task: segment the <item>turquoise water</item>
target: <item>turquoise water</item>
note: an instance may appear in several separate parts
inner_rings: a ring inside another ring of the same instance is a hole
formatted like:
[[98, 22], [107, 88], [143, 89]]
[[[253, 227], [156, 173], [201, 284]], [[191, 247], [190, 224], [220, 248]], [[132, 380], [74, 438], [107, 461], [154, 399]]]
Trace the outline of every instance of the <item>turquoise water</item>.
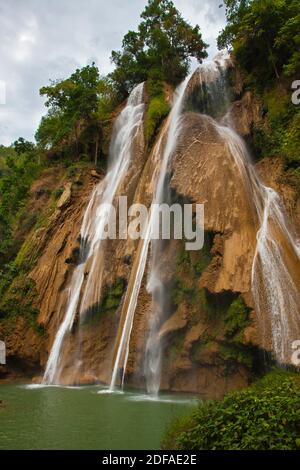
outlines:
[[158, 400], [151, 400], [147, 396], [132, 392], [110, 394], [98, 387], [79, 387], [75, 388], [59, 387], [30, 387], [18, 385], [0, 385], [0, 398], [5, 404], [0, 409], [0, 449], [81, 449], [128, 450], [135, 449], [156, 450], [160, 448], [161, 439], [168, 424], [172, 419], [190, 413], [197, 403], [194, 398], [175, 395], [161, 395]]

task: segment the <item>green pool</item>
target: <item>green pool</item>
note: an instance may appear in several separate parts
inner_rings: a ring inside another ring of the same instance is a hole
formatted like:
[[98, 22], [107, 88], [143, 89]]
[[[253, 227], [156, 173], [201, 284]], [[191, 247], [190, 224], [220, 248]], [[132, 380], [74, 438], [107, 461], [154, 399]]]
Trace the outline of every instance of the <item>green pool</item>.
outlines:
[[99, 387], [43, 387], [25, 386], [13, 384], [2, 384], [0, 388], [0, 400], [4, 401], [0, 409], [0, 449], [83, 449], [126, 450], [136, 449], [155, 450], [160, 448], [160, 442], [167, 424], [173, 419], [189, 413], [198, 402], [195, 398], [178, 395], [160, 395], [159, 399], [155, 400], [136, 392], [131, 391], [111, 394]]

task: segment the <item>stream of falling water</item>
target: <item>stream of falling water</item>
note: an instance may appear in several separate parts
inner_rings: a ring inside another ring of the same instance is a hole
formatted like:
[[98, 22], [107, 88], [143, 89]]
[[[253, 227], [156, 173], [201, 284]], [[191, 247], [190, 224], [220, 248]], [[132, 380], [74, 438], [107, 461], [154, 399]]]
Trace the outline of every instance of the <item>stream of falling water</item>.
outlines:
[[[253, 205], [253, 222], [257, 228], [257, 243], [252, 266], [251, 288], [263, 338], [267, 322], [270, 326], [271, 344], [276, 360], [280, 363], [290, 363], [291, 343], [295, 338], [296, 332], [300, 334], [299, 317], [300, 296], [299, 291], [299, 279], [293, 273], [288, 258], [292, 259], [298, 264], [300, 260], [300, 248], [296, 238], [289, 227], [282, 202], [277, 192], [262, 183], [257, 175], [245, 144], [235, 131], [230, 122], [230, 113], [226, 115], [228, 119], [223, 118], [224, 126], [218, 121], [224, 114], [225, 108], [229, 106], [229, 91], [224, 78], [229, 59], [228, 55], [224, 54], [198, 68], [193, 77], [200, 87], [202, 93], [204, 108], [197, 110], [203, 113], [203, 118], [211, 121], [227, 147], [240, 174], [250, 201]], [[150, 319], [144, 366], [148, 393], [157, 395], [160, 387], [161, 373], [162, 347], [159, 331], [161, 325], [164, 295], [164, 286], [160, 270], [161, 245], [160, 240], [152, 240], [147, 289], [152, 296], [152, 312]], [[134, 274], [132, 289], [128, 289], [125, 318], [114, 364], [110, 389], [114, 390], [120, 373], [121, 386], [123, 386], [129, 352], [131, 331], [133, 326], [134, 315], [147, 261], [153, 221], [151, 216], [144, 240], [137, 254], [138, 258], [137, 265], [133, 270]], [[160, 204], [166, 197], [165, 182], [170, 158], [175, 148], [180, 129], [180, 120], [186, 93], [191, 77], [190, 75], [179, 89], [167, 126], [167, 143], [164, 150], [162, 137], [158, 142], [154, 152], [163, 153], [162, 162], [153, 201]]]
[[[103, 254], [103, 234], [110, 215], [109, 208], [126, 173], [132, 156], [132, 142], [141, 125], [144, 111], [143, 97], [144, 91], [144, 83], [135, 87], [131, 93], [126, 106], [118, 117], [115, 123], [109, 155], [109, 167], [105, 179], [98, 184], [94, 190], [84, 215], [80, 236], [81, 241], [79, 263], [73, 273], [68, 292], [68, 301], [65, 316], [57, 331], [47, 363], [43, 379], [43, 384], [58, 384], [60, 373], [60, 360], [62, 355], [65, 336], [71, 330], [78, 308], [80, 315], [84, 313], [88, 307], [97, 303], [101, 294], [103, 263], [98, 263], [99, 259]], [[85, 270], [88, 260], [92, 260], [87, 279], [85, 279]]]
[[287, 258], [294, 258], [294, 262], [299, 263], [300, 259], [299, 243], [289, 228], [284, 208], [279, 196], [273, 189], [262, 184], [256, 173], [254, 168], [250, 161], [250, 157], [244, 142], [231, 127], [221, 126], [215, 123], [216, 128], [228, 147], [240, 172], [249, 195], [253, 201], [255, 212], [259, 225], [256, 248], [252, 266], [252, 292], [262, 332], [262, 338], [266, 335], [266, 323], [270, 323], [272, 338], [272, 347], [277, 361], [282, 364], [290, 363], [292, 341], [297, 339], [297, 335], [300, 331], [299, 312], [300, 299], [299, 280], [289, 267]]
[[[268, 324], [271, 331], [271, 347], [278, 362], [282, 364], [290, 363], [292, 341], [297, 339], [300, 332], [300, 320], [299, 316], [300, 294], [299, 280], [290, 265], [289, 260], [297, 264], [299, 270], [300, 252], [299, 243], [289, 226], [283, 205], [279, 195], [271, 188], [264, 185], [260, 180], [251, 161], [251, 157], [243, 140], [234, 129], [228, 112], [222, 120], [224, 126], [208, 115], [202, 116], [211, 122], [228, 148], [241, 177], [250, 201], [253, 205], [254, 222], [258, 227], [256, 248], [252, 266], [251, 288], [260, 326], [261, 334], [267, 349], [270, 349], [266, 340]], [[226, 81], [222, 80], [223, 71], [227, 61], [223, 62], [220, 68], [211, 64], [215, 82], [223, 88], [222, 92], [226, 94]], [[203, 78], [203, 68], [198, 68], [200, 82], [203, 95], [202, 85], [207, 79], [207, 73]], [[220, 96], [220, 91], [216, 90], [216, 86], [209, 86], [208, 88], [212, 95]], [[208, 93], [211, 102], [215, 99]]]
[[[222, 94], [223, 103], [220, 108], [229, 103], [224, 78], [224, 71], [227, 65], [226, 57], [204, 64], [178, 87], [165, 130], [156, 144], [153, 158], [158, 161], [159, 171], [154, 175], [156, 180], [152, 203], [159, 204], [165, 201], [167, 196], [166, 179], [171, 158], [180, 132], [183, 107], [192, 78], [198, 80], [206, 106], [198, 111], [214, 126], [227, 147], [239, 172], [253, 208], [253, 222], [257, 228], [257, 244], [252, 266], [252, 292], [261, 330], [270, 326], [272, 349], [279, 364], [290, 362], [291, 342], [296, 332], [300, 334], [299, 317], [300, 296], [299, 291], [299, 280], [293, 271], [293, 262], [300, 263], [299, 243], [289, 227], [282, 202], [276, 192], [262, 183], [256, 173], [245, 144], [235, 131], [230, 122], [230, 112], [223, 120], [224, 124], [220, 124], [218, 113], [218, 100]], [[59, 381], [62, 352], [65, 336], [71, 330], [77, 310], [81, 314], [98, 301], [101, 292], [103, 265], [102, 260], [104, 245], [101, 240], [109, 215], [106, 209], [98, 210], [104, 204], [111, 204], [126, 173], [131, 157], [131, 144], [137, 129], [141, 126], [144, 107], [142, 100], [143, 94], [143, 83], [134, 89], [126, 106], [116, 121], [110, 152], [109, 170], [104, 180], [95, 188], [85, 213], [81, 231], [80, 263], [74, 271], [70, 285], [66, 313], [56, 335], [44, 374], [43, 383], [53, 384]], [[151, 247], [147, 288], [152, 297], [152, 304], [144, 367], [148, 393], [156, 395], [160, 387], [162, 347], [159, 331], [162, 321], [162, 308], [165, 289], [160, 271], [161, 243], [151, 237], [157, 219], [151, 210], [148, 223], [138, 248], [124, 302], [120, 323], [120, 335], [117, 341], [110, 387], [111, 392], [120, 384], [123, 388], [129, 353], [131, 335], [138, 298], [147, 263], [150, 241]], [[87, 260], [91, 261], [87, 279], [84, 278]]]
[[[162, 340], [160, 334], [160, 328], [166, 318], [166, 312], [167, 308], [165, 287], [161, 270], [161, 259], [164, 249], [162, 239], [151, 241], [151, 256], [147, 286], [147, 291], [151, 294], [152, 300], [151, 314], [149, 322], [149, 332], [146, 344], [144, 366], [144, 370], [146, 381], [147, 392], [152, 395], [157, 396], [160, 388], [161, 378], [161, 371], [163, 348]], [[229, 56], [226, 50], [217, 55], [215, 59], [204, 62], [197, 70], [188, 77], [186, 83], [184, 91], [187, 99], [190, 93], [187, 89], [190, 84], [193, 89], [195, 82], [199, 84], [205, 105], [205, 112], [211, 112], [218, 111], [217, 106], [224, 102], [228, 101], [227, 91], [224, 85], [224, 73]], [[167, 200], [170, 195], [168, 187], [164, 187], [162, 183], [160, 191], [160, 202]], [[176, 141], [172, 143], [172, 151], [176, 146]], [[181, 129], [179, 127], [176, 137], [176, 140]]]
[[[149, 220], [143, 236], [142, 245], [139, 252], [138, 263], [135, 271], [135, 275], [132, 290], [128, 289], [124, 303], [127, 309], [121, 335], [119, 342], [115, 359], [113, 369], [110, 387], [111, 392], [115, 389], [118, 377], [121, 371], [121, 385], [123, 388], [126, 370], [130, 344], [130, 340], [134, 317], [138, 297], [145, 270], [150, 242], [152, 233], [155, 229], [154, 224], [156, 220], [155, 212], [151, 210]], [[161, 204], [164, 194], [164, 185], [171, 156], [177, 141], [178, 134], [180, 130], [180, 122], [181, 114], [186, 88], [189, 82], [190, 76], [188, 76], [176, 91], [175, 99], [173, 105], [167, 124], [167, 140], [164, 147], [162, 136], [158, 142], [155, 149], [156, 155], [162, 154], [162, 158], [153, 198], [152, 204]]]

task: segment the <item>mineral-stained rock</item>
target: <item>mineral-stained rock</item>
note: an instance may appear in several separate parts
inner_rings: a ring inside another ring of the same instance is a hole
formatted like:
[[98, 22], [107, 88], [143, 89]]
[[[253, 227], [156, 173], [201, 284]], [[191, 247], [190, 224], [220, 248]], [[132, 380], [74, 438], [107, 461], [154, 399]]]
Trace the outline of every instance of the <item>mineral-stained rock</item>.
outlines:
[[[199, 260], [196, 255], [187, 255], [178, 261], [181, 248], [179, 240], [172, 240], [166, 246], [159, 260], [159, 270], [164, 274], [160, 277], [170, 297], [164, 306], [159, 306], [152, 300], [147, 287], [148, 264], [142, 280], [133, 320], [126, 373], [126, 383], [140, 388], [145, 385], [145, 351], [152, 315], [158, 315], [160, 320], [158, 331], [163, 347], [161, 389], [185, 392], [196, 392], [206, 396], [219, 398], [229, 390], [242, 388], [251, 380], [253, 372], [239, 351], [248, 352], [262, 345], [251, 289], [251, 268], [256, 245], [257, 222], [253, 213], [252, 201], [236, 164], [228, 147], [218, 132], [211, 118], [188, 111], [183, 116], [180, 136], [173, 154], [169, 172], [172, 195], [176, 200], [204, 204], [206, 244], [204, 256]], [[11, 334], [0, 322], [0, 336], [5, 335], [9, 359], [20, 358], [23, 364], [41, 364], [44, 368], [56, 334], [65, 314], [72, 273], [78, 262], [79, 234], [84, 212], [96, 184], [101, 184], [102, 176], [90, 168], [80, 176], [80, 184], [63, 181], [64, 190], [45, 225], [29, 234], [28, 239], [39, 256], [29, 276], [35, 283], [39, 325], [46, 330], [42, 335], [28, 325], [24, 319], [18, 319]], [[104, 257], [99, 255], [97, 277], [101, 271], [103, 288], [99, 296], [97, 291], [81, 318], [77, 312], [72, 330], [67, 333], [61, 357], [61, 382], [67, 384], [109, 383], [130, 299], [143, 241], [127, 239], [107, 241]], [[143, 131], [136, 135], [133, 144], [133, 158], [125, 178], [118, 190], [118, 195], [128, 194], [128, 204], [141, 203], [150, 208], [166, 141], [167, 120], [162, 124], [152, 149], [145, 149]], [[265, 159], [255, 166], [264, 183], [277, 190], [296, 226], [300, 227], [300, 200], [297, 193], [285, 178], [281, 159]], [[240, 134], [249, 137], [253, 125], [261, 119], [260, 104], [247, 91], [231, 108], [231, 119]], [[238, 339], [228, 338], [224, 319], [230, 305], [236, 298], [243, 299], [250, 314], [246, 327], [238, 331]], [[31, 190], [31, 196], [38, 207], [45, 199], [44, 183], [54, 177], [48, 175], [41, 183], [35, 182]], [[112, 309], [104, 302], [116, 283], [123, 286]], [[222, 359], [220, 352], [224, 345], [234, 355], [228, 360]], [[85, 282], [90, 271], [92, 260], [86, 265]], [[235, 92], [240, 94], [243, 88], [240, 84]]]
[[242, 97], [241, 101], [236, 101], [232, 106], [230, 114], [232, 124], [233, 124], [237, 132], [241, 135], [245, 137], [249, 136], [251, 134], [253, 125], [258, 123], [261, 119], [262, 113], [262, 107], [260, 103], [253, 95], [250, 91], [247, 91]]
[[65, 184], [64, 190], [59, 199], [57, 202], [57, 208], [60, 209], [64, 208], [65, 207], [70, 203], [72, 194], [71, 189], [72, 191], [72, 184], [73, 183], [69, 182]]
[[168, 319], [162, 326], [159, 332], [159, 337], [164, 337], [164, 336], [182, 329], [187, 325], [187, 317], [186, 306], [182, 305], [180, 305], [174, 314], [170, 317]]
[[207, 270], [206, 281], [202, 280], [201, 287], [207, 286], [211, 292], [221, 292], [225, 290], [230, 290], [234, 292], [246, 292], [250, 291], [251, 269], [252, 261], [255, 248], [256, 229], [249, 199], [239, 172], [228, 149], [216, 131], [210, 119], [206, 117], [194, 114], [186, 114], [183, 123], [183, 130], [173, 160], [171, 186], [181, 195], [198, 204], [204, 204], [205, 218], [205, 230], [218, 234], [214, 241], [214, 246], [212, 252], [215, 256]]

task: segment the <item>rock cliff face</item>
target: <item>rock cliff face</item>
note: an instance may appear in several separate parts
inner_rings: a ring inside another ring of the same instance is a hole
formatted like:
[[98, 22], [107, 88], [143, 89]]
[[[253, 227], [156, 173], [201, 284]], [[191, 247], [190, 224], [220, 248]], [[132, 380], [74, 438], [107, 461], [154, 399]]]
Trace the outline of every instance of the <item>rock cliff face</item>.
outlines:
[[[160, 261], [164, 277], [163, 281], [168, 295], [168, 305], [159, 329], [163, 352], [161, 389], [199, 393], [211, 397], [219, 397], [229, 390], [244, 387], [259, 369], [260, 350], [264, 347], [251, 293], [251, 268], [256, 245], [257, 224], [253, 215], [252, 203], [228, 148], [209, 117], [189, 111], [184, 114], [181, 132], [174, 153], [170, 170], [170, 184], [173, 202], [184, 201], [205, 204], [205, 247], [200, 252], [185, 252], [183, 241], [174, 240], [169, 243]], [[29, 275], [35, 286], [34, 306], [38, 311], [37, 324], [44, 330], [40, 333], [20, 316], [13, 326], [0, 321], [0, 336], [6, 340], [9, 368], [17, 360], [33, 369], [44, 368], [56, 333], [65, 313], [71, 275], [78, 261], [79, 233], [85, 209], [93, 189], [103, 176], [86, 169], [76, 181], [64, 181], [64, 189], [49, 217], [45, 226], [30, 233], [26, 242], [30, 246], [29, 256], [39, 254]], [[65, 341], [60, 378], [60, 383], [81, 383], [110, 382], [114, 360], [123, 325], [126, 308], [126, 290], [131, 289], [141, 246], [141, 240], [108, 240], [104, 256], [98, 261], [104, 264], [104, 280], [97, 307], [91, 304], [82, 323], [77, 318]], [[142, 134], [135, 136], [134, 157], [127, 175], [117, 195], [127, 194], [129, 203], [142, 203], [150, 207], [161, 154], [158, 147], [166, 141], [167, 122], [163, 122], [152, 149], [147, 148]], [[138, 298], [131, 335], [125, 383], [139, 387], [145, 387], [144, 360], [151, 306], [151, 299], [146, 287], [148, 273], [146, 269]], [[279, 158], [260, 161], [255, 167], [264, 182], [280, 194], [296, 229], [300, 228], [300, 200], [296, 190], [284, 180], [284, 167]], [[232, 104], [231, 118], [237, 131], [250, 140], [252, 124], [262, 119], [259, 103], [252, 96], [249, 91]]]

